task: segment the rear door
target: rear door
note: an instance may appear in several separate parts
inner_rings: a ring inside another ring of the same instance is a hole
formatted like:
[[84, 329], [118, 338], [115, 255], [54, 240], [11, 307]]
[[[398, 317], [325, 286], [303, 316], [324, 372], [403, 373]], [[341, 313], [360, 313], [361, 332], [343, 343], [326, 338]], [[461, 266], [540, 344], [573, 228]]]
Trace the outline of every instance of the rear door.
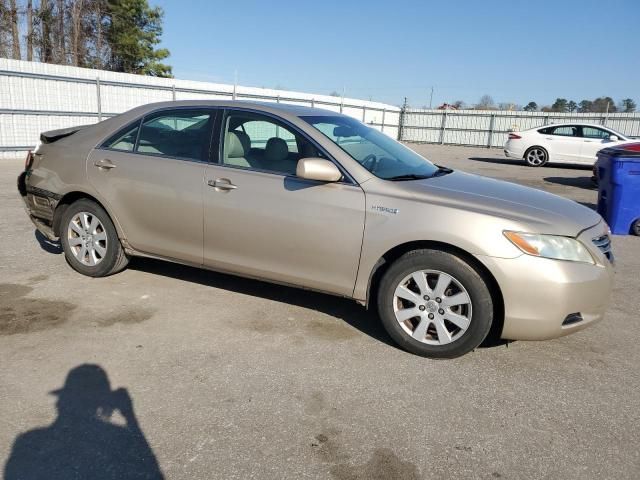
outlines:
[[227, 111], [221, 126], [219, 162], [206, 167], [204, 199], [204, 263], [213, 268], [344, 295], [351, 297], [357, 274], [363, 235], [365, 214], [364, 191], [346, 176], [342, 182], [326, 183], [307, 180], [294, 176], [297, 160], [302, 157], [323, 155], [316, 145], [292, 126], [271, 116], [237, 110]]
[[544, 135], [549, 151], [549, 162], [557, 162], [580, 163], [581, 159], [582, 139], [580, 136], [580, 130], [579, 126], [571, 125], [561, 125], [563, 126], [552, 127], [545, 129], [548, 133]]
[[211, 131], [216, 111], [204, 108], [174, 108], [151, 113], [120, 131], [91, 153], [87, 164], [88, 178], [119, 222], [130, 245], [138, 251], [199, 264], [203, 261], [203, 223], [202, 208], [203, 182], [211, 141]]

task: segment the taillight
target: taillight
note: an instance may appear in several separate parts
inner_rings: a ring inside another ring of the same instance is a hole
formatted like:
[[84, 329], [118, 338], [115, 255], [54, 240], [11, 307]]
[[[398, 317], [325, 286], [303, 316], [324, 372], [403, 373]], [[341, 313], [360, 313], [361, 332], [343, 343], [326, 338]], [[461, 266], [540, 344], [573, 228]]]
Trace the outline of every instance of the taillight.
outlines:
[[522, 137], [518, 135], [513, 133], [509, 133], [508, 137], [510, 140], [517, 139], [521, 139]]
[[33, 163], [34, 157], [34, 156], [31, 150], [29, 150], [26, 157], [25, 162], [25, 170], [26, 170], [30, 169]]

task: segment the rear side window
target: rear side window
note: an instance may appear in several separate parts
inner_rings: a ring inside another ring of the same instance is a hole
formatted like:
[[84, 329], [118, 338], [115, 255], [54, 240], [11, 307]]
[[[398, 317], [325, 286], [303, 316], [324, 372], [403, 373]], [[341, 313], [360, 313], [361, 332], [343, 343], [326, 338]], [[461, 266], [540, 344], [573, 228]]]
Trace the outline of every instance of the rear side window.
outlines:
[[124, 131], [120, 131], [114, 136], [107, 140], [103, 146], [107, 148], [123, 151], [133, 151], [135, 146], [136, 141], [139, 128], [139, 122]]
[[559, 127], [554, 127], [550, 129], [550, 134], [560, 136], [575, 137], [579, 137], [578, 127], [574, 126], [557, 126]]
[[177, 109], [159, 112], [144, 119], [141, 127], [137, 145], [135, 151], [139, 153], [173, 157], [196, 160], [206, 160], [208, 155], [210, 140], [210, 128], [214, 113], [210, 110], [204, 109]]

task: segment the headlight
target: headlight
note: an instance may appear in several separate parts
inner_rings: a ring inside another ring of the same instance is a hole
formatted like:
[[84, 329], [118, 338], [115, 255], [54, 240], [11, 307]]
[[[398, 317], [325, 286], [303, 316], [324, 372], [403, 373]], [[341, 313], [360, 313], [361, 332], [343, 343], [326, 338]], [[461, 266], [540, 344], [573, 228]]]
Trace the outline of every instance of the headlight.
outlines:
[[595, 263], [592, 256], [585, 246], [578, 240], [570, 237], [525, 233], [509, 231], [505, 231], [504, 234], [515, 246], [525, 253], [530, 255], [552, 259], [582, 262], [594, 264]]

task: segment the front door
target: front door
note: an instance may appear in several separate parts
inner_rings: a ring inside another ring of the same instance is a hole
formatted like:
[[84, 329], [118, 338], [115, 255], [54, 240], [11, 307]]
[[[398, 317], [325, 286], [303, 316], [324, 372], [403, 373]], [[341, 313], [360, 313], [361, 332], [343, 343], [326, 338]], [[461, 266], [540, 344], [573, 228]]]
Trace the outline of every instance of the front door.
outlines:
[[209, 150], [214, 111], [207, 109], [170, 109], [150, 114], [140, 121], [117, 133], [101, 147], [93, 150], [88, 158], [87, 167], [89, 181], [100, 194], [109, 210], [114, 214], [121, 226], [128, 242], [134, 249], [146, 253], [201, 264], [203, 259], [203, 228], [202, 205], [205, 169]]
[[620, 142], [608, 140], [612, 134], [608, 131], [597, 127], [587, 126], [582, 126], [582, 136], [583, 143], [581, 155], [581, 159], [582, 163], [586, 163], [592, 165], [597, 161], [597, 152], [606, 147], [615, 145]]
[[352, 295], [358, 268], [363, 235], [365, 212], [364, 191], [348, 179], [334, 183], [315, 182], [295, 177], [295, 169], [298, 158], [322, 155], [315, 146], [294, 128], [270, 116], [231, 110], [224, 118], [220, 162], [206, 167], [204, 199], [204, 265], [218, 269], [348, 296]]

